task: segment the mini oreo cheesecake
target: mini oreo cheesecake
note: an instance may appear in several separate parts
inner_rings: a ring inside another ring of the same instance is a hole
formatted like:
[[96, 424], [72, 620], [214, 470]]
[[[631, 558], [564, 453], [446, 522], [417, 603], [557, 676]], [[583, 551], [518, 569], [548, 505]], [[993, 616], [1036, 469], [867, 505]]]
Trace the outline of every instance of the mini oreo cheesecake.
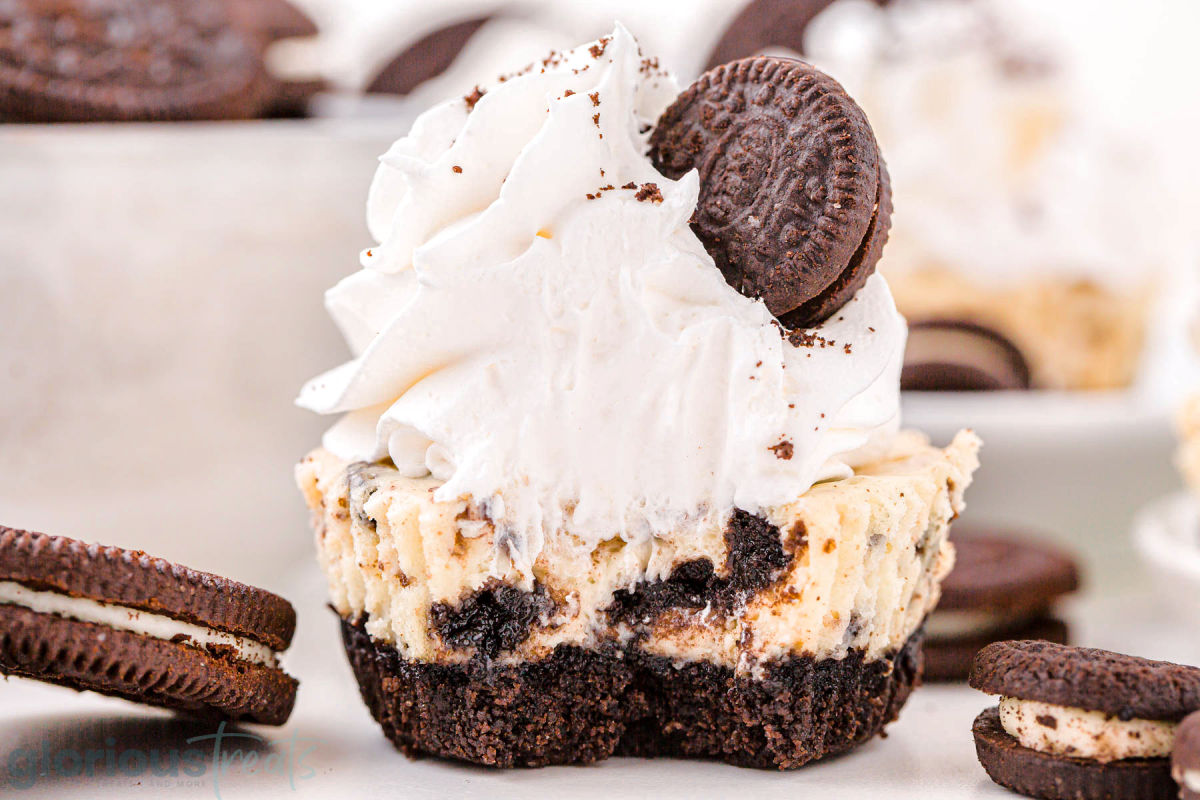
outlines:
[[132, 551], [0, 526], [0, 674], [23, 677], [167, 708], [199, 717], [282, 725], [294, 707], [298, 682], [281, 669], [277, 656], [289, 646], [297, 620], [291, 603], [269, 592]]
[[369, 709], [399, 750], [503, 767], [593, 762], [615, 754], [716, 759], [745, 766], [787, 770], [856, 747], [893, 721], [920, 677], [922, 628], [954, 559], [947, 533], [977, 466], [978, 439], [966, 431], [943, 449], [899, 428], [897, 400], [906, 329], [883, 278], [872, 272], [890, 227], [890, 183], [867, 119], [837, 83], [802, 62], [763, 57], [709, 71], [684, 93], [619, 25], [614, 33], [432, 108], [383, 156], [367, 204], [374, 244], [361, 253], [362, 269], [329, 292], [326, 303], [353, 349], [354, 360], [308, 383], [298, 400], [306, 409], [344, 415], [297, 469], [347, 653]]
[[974, 723], [973, 731], [979, 760], [994, 781], [1021, 794], [1046, 800], [1171, 800], [1179, 794], [1171, 775], [1170, 758], [1181, 720], [1200, 709], [1200, 668], [1156, 661], [1104, 651], [1033, 641], [1012, 641], [990, 645], [978, 654], [969, 683], [973, 688], [1001, 697], [999, 706], [983, 711]]
[[[877, 3], [835, 0], [814, 15], [814, 3], [761, 0], [753, 6], [796, 8], [789, 17], [804, 22], [802, 44], [805, 57], [843, 83], [869, 114], [895, 178], [898, 212], [893, 236], [880, 267], [893, 286], [898, 307], [914, 327], [911, 369], [905, 388], [924, 390], [1042, 389], [1085, 390], [1127, 387], [1138, 376], [1156, 297], [1177, 264], [1189, 258], [1174, 245], [1177, 217], [1160, 197], [1163, 175], [1156, 158], [1091, 107], [1084, 77], [1095, 68], [1080, 59], [1073, 41], [1039, 7], [1005, 0], [911, 0]], [[772, 41], [789, 26], [768, 21], [758, 39]]]

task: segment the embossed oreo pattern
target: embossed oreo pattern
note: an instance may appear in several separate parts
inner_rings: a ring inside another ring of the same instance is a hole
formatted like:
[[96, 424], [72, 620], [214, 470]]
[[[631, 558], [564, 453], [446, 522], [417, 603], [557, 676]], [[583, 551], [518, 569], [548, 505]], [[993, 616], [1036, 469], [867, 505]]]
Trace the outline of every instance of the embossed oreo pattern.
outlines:
[[651, 139], [651, 156], [658, 170], [676, 179], [697, 168], [702, 186], [692, 226], [731, 285], [747, 296], [761, 298], [776, 317], [791, 313], [786, 322], [796, 328], [816, 325], [847, 302], [872, 273], [890, 225], [890, 189], [875, 138], [863, 112], [835, 80], [803, 62], [765, 57], [733, 62], [710, 71], [684, 92], [660, 119]]

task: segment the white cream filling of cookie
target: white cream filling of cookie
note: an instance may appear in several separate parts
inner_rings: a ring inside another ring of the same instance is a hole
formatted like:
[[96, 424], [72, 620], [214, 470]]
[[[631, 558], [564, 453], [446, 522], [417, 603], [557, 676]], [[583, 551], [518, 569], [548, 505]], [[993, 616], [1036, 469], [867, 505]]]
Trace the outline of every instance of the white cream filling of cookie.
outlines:
[[937, 609], [930, 617], [926, 624], [926, 634], [929, 639], [951, 639], [997, 632], [1015, 626], [1025, 620], [1025, 616], [986, 610], [947, 610]]
[[1188, 770], [1181, 773], [1180, 781], [1184, 788], [1192, 792], [1200, 792], [1200, 770]]
[[1092, 759], [1104, 763], [1121, 759], [1165, 757], [1170, 754], [1174, 742], [1177, 725], [1170, 722], [1141, 719], [1121, 720], [1103, 712], [1063, 706], [1011, 697], [1002, 697], [999, 706], [999, 714], [1002, 727], [1025, 747], [1042, 752], [1078, 758]]
[[15, 582], [0, 581], [0, 605], [15, 605], [37, 613], [48, 614], [76, 621], [101, 625], [114, 629], [161, 640], [170, 641], [178, 637], [187, 637], [187, 642], [201, 648], [212, 645], [233, 647], [239, 659], [272, 667], [276, 666], [276, 652], [266, 645], [248, 638], [125, 606], [107, 604], [86, 598], [74, 597], [56, 592], [35, 590]]

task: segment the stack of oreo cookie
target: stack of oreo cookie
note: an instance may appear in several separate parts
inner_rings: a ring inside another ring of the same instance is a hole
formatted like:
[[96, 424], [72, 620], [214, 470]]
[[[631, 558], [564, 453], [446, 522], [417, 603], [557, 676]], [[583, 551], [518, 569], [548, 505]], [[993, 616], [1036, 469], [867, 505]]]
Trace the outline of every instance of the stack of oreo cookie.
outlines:
[[976, 653], [993, 642], [1011, 639], [1037, 639], [1066, 644], [1068, 640], [1068, 627], [1054, 612], [1055, 602], [1079, 588], [1079, 569], [1070, 556], [1046, 544], [999, 533], [956, 531], [953, 538], [956, 549], [956, 566], [942, 584], [942, 599], [926, 624], [925, 677], [928, 681], [966, 681]]

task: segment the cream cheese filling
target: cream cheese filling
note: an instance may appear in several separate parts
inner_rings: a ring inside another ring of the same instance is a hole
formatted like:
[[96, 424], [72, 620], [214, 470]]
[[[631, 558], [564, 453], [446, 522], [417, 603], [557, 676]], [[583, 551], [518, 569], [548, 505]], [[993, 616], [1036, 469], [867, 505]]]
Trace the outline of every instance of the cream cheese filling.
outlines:
[[1121, 720], [1103, 712], [1063, 706], [1011, 697], [1002, 697], [998, 706], [1002, 728], [1026, 747], [1041, 752], [1078, 758], [1092, 759], [1104, 763], [1121, 759], [1167, 757], [1170, 753], [1174, 742], [1177, 725], [1171, 722], [1141, 719]]
[[74, 597], [56, 592], [35, 590], [15, 582], [0, 581], [0, 605], [15, 605], [37, 613], [48, 614], [76, 621], [96, 624], [152, 638], [168, 641], [185, 636], [189, 643], [201, 648], [212, 645], [233, 647], [238, 659], [271, 667], [277, 666], [275, 651], [266, 645], [245, 637], [161, 615], [124, 606], [107, 604], [86, 598]]

